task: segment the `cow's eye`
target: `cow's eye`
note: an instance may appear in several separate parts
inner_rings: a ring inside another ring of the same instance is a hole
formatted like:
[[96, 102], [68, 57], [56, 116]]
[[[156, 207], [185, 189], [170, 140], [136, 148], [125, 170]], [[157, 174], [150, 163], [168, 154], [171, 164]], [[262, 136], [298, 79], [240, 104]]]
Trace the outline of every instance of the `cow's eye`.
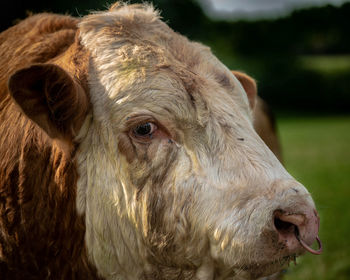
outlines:
[[157, 127], [154, 123], [148, 122], [146, 123], [144, 123], [137, 126], [133, 129], [133, 132], [136, 137], [152, 137], [152, 134], [156, 131]]

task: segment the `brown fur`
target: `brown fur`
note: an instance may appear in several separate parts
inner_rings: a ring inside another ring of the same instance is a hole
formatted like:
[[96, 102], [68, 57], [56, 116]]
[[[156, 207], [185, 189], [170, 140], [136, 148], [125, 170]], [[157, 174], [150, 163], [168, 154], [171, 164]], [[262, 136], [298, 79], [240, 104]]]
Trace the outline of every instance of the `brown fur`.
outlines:
[[[75, 159], [75, 146], [72, 141], [73, 135], [66, 137], [63, 146], [61, 140], [53, 140], [21, 112], [9, 95], [7, 81], [14, 72], [35, 63], [56, 62], [58, 57], [63, 65], [73, 65], [80, 62], [79, 55], [69, 56], [69, 53], [82, 53], [75, 40], [77, 19], [66, 16], [40, 14], [29, 18], [0, 34], [0, 198], [0, 271], [1, 279], [93, 279], [97, 278], [94, 268], [88, 263], [84, 243], [85, 227], [83, 217], [78, 216], [76, 210], [76, 185], [78, 177]], [[76, 73], [72, 69], [72, 74], [79, 77], [72, 78], [85, 82], [80, 73]], [[17, 79], [14, 87], [20, 87], [24, 81]], [[75, 123], [79, 126], [83, 115]], [[83, 110], [87, 110], [86, 101]], [[73, 101], [66, 99], [66, 104]], [[81, 87], [86, 89], [86, 85], [82, 84]]]
[[249, 102], [251, 108], [254, 109], [256, 103], [257, 89], [256, 83], [253, 78], [252, 78], [246, 74], [238, 71], [232, 71], [232, 72], [238, 80], [239, 80], [246, 92]]

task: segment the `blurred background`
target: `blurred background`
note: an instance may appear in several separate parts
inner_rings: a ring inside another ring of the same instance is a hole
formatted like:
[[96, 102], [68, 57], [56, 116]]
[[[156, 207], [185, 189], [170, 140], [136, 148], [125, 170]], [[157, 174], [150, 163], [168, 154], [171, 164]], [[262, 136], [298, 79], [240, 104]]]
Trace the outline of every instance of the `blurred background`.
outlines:
[[[259, 95], [269, 104], [276, 116], [279, 135], [282, 143], [284, 162], [288, 171], [307, 187], [316, 201], [321, 219], [320, 237], [324, 245], [324, 253], [320, 256], [307, 255], [298, 259], [296, 266], [292, 265], [285, 273], [285, 279], [350, 279], [350, 88], [350, 1], [340, 0], [148, 0], [160, 11], [163, 18], [173, 29], [193, 40], [199, 41], [209, 46], [217, 57], [232, 70], [242, 70], [257, 79]], [[28, 12], [47, 12], [66, 13], [76, 16], [82, 16], [93, 10], [102, 10], [109, 6], [104, 0], [74, 0], [28, 1], [9, 1], [1, 11], [0, 24], [0, 32], [21, 19], [25, 18]], [[134, 3], [144, 1], [128, 1]]]

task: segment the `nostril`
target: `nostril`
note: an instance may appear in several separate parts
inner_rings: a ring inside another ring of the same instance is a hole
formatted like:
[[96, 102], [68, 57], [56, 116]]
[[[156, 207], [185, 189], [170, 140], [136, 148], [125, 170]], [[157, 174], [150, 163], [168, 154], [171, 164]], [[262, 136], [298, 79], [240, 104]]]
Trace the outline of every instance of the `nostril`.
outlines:
[[280, 234], [283, 235], [287, 235], [296, 231], [297, 226], [292, 223], [284, 221], [277, 217], [275, 217], [274, 222], [275, 227]]
[[275, 223], [277, 222], [278, 224], [285, 225], [284, 223], [287, 223], [292, 224], [298, 227], [304, 225], [305, 223], [305, 215], [299, 214], [289, 214], [278, 210], [274, 212], [274, 215]]
[[305, 219], [306, 218], [302, 215], [294, 214], [286, 214], [285, 212], [279, 211], [275, 211], [274, 216], [274, 224], [275, 228], [279, 234], [283, 237], [288, 237], [288, 236], [292, 237], [294, 236], [296, 231], [299, 231], [299, 227], [304, 225]]

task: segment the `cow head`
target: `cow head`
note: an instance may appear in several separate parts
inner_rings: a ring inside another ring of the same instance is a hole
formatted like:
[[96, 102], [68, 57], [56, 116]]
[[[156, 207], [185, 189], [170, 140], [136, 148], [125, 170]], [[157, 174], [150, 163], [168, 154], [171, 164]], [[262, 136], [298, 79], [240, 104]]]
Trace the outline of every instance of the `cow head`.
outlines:
[[79, 40], [87, 52], [89, 63], [87, 74], [89, 93], [83, 90], [76, 76], [54, 64], [35, 65], [17, 72], [10, 80], [9, 87], [13, 96], [24, 112], [53, 138], [72, 139], [79, 144], [77, 158], [80, 177], [77, 188], [77, 209], [80, 214], [85, 215], [86, 225], [85, 240], [90, 260], [105, 279], [220, 279], [233, 276], [251, 278], [272, 273], [304, 251], [295, 236], [296, 231], [304, 242], [311, 245], [317, 236], [318, 220], [313, 201], [305, 188], [289, 175], [253, 129], [250, 106], [254, 105], [255, 96], [248, 89], [253, 82], [243, 78], [239, 81], [205, 46], [190, 41], [171, 30], [151, 7], [135, 5], [129, 6], [116, 4], [108, 11], [89, 15], [81, 20]]

